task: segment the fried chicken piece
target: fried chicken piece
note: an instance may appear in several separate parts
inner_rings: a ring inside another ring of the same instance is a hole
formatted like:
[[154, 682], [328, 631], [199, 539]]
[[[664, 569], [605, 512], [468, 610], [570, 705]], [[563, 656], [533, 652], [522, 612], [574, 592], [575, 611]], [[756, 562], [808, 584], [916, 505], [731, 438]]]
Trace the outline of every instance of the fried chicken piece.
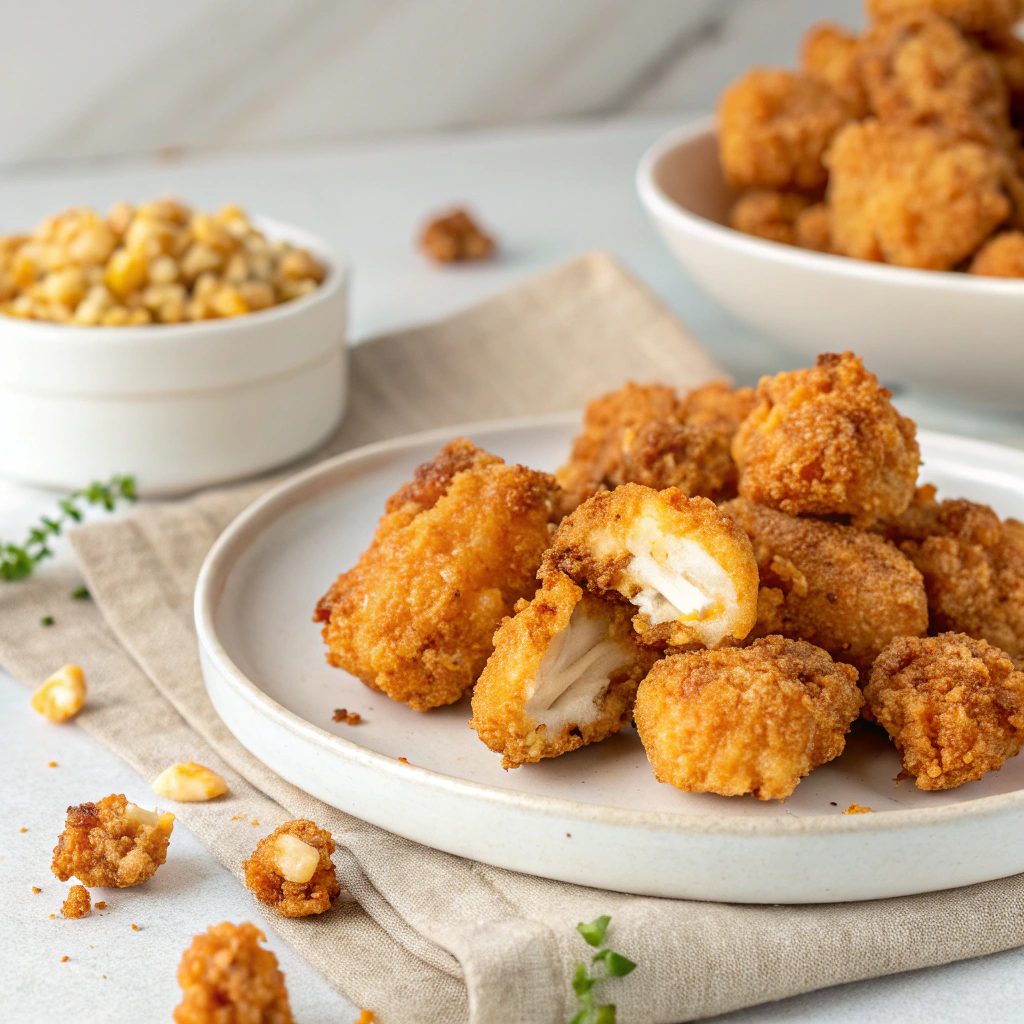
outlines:
[[792, 189], [809, 192], [820, 190], [827, 182], [827, 172], [821, 160], [833, 136], [855, 114], [848, 102], [822, 77], [777, 69], [754, 69], [732, 84], [723, 94], [718, 107], [719, 158], [727, 182], [736, 189]]
[[631, 627], [632, 606], [614, 603], [586, 593], [563, 574], [557, 571], [547, 576], [532, 602], [519, 602], [515, 616], [504, 620], [494, 637], [495, 648], [473, 692], [471, 726], [490, 749], [503, 755], [502, 766], [506, 769], [562, 754], [606, 738], [629, 724], [637, 685], [660, 655], [638, 643]]
[[832, 661], [827, 653], [807, 642], [773, 636], [757, 640], [748, 647], [689, 653], [663, 658], [640, 684], [633, 716], [656, 778], [686, 792], [713, 792], [727, 797], [752, 793], [760, 800], [785, 799], [812, 769], [838, 756], [845, 747], [845, 737], [863, 702], [854, 667]]
[[537, 588], [535, 576], [551, 535], [557, 487], [552, 476], [509, 464], [461, 439], [449, 444], [389, 501], [373, 541], [354, 568], [341, 574], [317, 607], [315, 620], [323, 622], [329, 662], [417, 711], [454, 702], [471, 689], [491, 653], [493, 632], [518, 599], [531, 597]]
[[946, 19], [926, 13], [884, 22], [866, 36], [861, 46], [860, 68], [871, 111], [884, 123], [935, 128], [955, 138], [992, 145], [1010, 146], [1014, 141], [1009, 121], [1009, 96], [998, 60]]
[[919, 458], [915, 424], [892, 407], [891, 395], [851, 352], [820, 355], [815, 367], [762, 377], [755, 392], [757, 404], [735, 435], [732, 452], [739, 470], [739, 496], [791, 514], [850, 515], [858, 525], [904, 511], [913, 496]]
[[1014, 519], [1001, 520], [990, 507], [961, 499], [936, 502], [934, 486], [921, 487], [905, 514], [886, 524], [887, 534], [922, 573], [927, 595], [932, 632], [955, 631], [990, 642], [1014, 657], [1024, 658], [1024, 524]]
[[828, 253], [833, 251], [831, 235], [831, 211], [825, 202], [814, 204], [801, 212], [795, 221], [795, 243], [798, 247], [815, 251]]
[[1009, 30], [998, 30], [981, 35], [978, 40], [984, 48], [995, 60], [1000, 70], [1009, 95], [1011, 124], [1019, 126], [1024, 118], [1024, 42]]
[[797, 245], [797, 222], [799, 215], [812, 204], [812, 200], [802, 194], [768, 189], [755, 189], [741, 195], [734, 204], [730, 212], [729, 223], [731, 227], [744, 233], [788, 245]]
[[876, 660], [865, 694], [871, 714], [886, 730], [899, 750], [904, 769], [916, 778], [916, 786], [923, 790], [946, 790], [977, 779], [989, 771], [998, 771], [1008, 758], [1015, 756], [1024, 744], [1024, 675], [1001, 649], [961, 633], [947, 632], [935, 637], [895, 639]]
[[195, 936], [190, 947], [184, 953], [176, 976], [184, 994], [174, 1012], [174, 1024], [293, 1024], [284, 976], [279, 969], [276, 954], [260, 945], [265, 939], [264, 933], [251, 923], [236, 924], [225, 922], [209, 927], [206, 932]]
[[952, 21], [965, 32], [1007, 31], [1024, 15], [1024, 4], [1019, 0], [867, 0], [866, 7], [869, 17], [877, 21], [884, 21], [909, 15], [932, 13]]
[[449, 214], [433, 220], [424, 227], [420, 240], [421, 247], [434, 260], [441, 263], [472, 261], [490, 258], [496, 252], [496, 244], [493, 238], [484, 232], [470, 214], [465, 209], [457, 209]]
[[592, 497], [562, 522], [544, 559], [543, 573], [563, 572], [578, 585], [598, 596], [627, 601], [639, 609], [631, 621], [642, 642], [655, 646], [680, 646], [695, 642], [711, 647], [746, 637], [757, 617], [758, 574], [750, 543], [744, 531], [706, 497], [688, 497], [675, 487], [660, 491], [630, 483]]
[[74, 919], [79, 919], [88, 914], [91, 908], [91, 898], [88, 890], [82, 884], [76, 884], [69, 889], [68, 895], [62, 906], [61, 913], [65, 918]]
[[262, 903], [267, 904], [283, 917], [298, 917], [324, 913], [341, 891], [331, 857], [336, 847], [329, 832], [320, 828], [311, 820], [297, 819], [284, 823], [259, 842], [255, 850], [243, 864], [246, 885]]
[[792, 516], [739, 498], [721, 507], [745, 529], [751, 540], [759, 571], [761, 589], [773, 592], [760, 595], [758, 621], [751, 636], [776, 634], [807, 641], [827, 651], [833, 658], [866, 670], [893, 637], [922, 635], [928, 627], [927, 599], [921, 574], [896, 547], [875, 534], [844, 525]]
[[972, 259], [969, 269], [970, 274], [1008, 278], [1024, 278], [1024, 232], [1018, 231], [1001, 232], [985, 243]]
[[1013, 208], [1006, 192], [1011, 171], [1007, 157], [991, 147], [954, 139], [936, 129], [883, 123], [871, 119], [845, 127], [837, 135], [825, 158], [831, 173], [828, 196], [834, 251], [842, 255], [922, 269], [949, 270], [974, 252], [987, 236], [1010, 216]]
[[815, 25], [804, 35], [801, 46], [801, 68], [804, 72], [821, 78], [828, 82], [848, 104], [852, 118], [859, 119], [867, 115], [867, 100], [859, 66], [860, 38], [834, 23], [824, 22]]
[[128, 887], [146, 882], [165, 861], [168, 844], [173, 829], [174, 815], [169, 812], [148, 811], [128, 801], [123, 794], [112, 794], [95, 803], [86, 803], [68, 808], [65, 828], [54, 849], [51, 870], [62, 883], [74, 876], [87, 886]]

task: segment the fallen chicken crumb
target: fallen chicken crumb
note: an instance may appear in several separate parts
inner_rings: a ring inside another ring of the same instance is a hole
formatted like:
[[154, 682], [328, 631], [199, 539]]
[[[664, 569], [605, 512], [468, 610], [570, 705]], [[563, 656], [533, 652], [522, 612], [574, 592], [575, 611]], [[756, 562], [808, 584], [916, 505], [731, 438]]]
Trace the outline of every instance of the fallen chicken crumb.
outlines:
[[30, 890], [34, 893], [32, 894], [37, 894], [41, 893], [42, 889], [36, 886], [32, 886]]
[[252, 826], [259, 826], [260, 823], [258, 819], [254, 819], [250, 822]]
[[370, 1010], [364, 1009], [360, 1011], [360, 1014], [354, 1023], [355, 1024], [375, 1024], [376, 1020], [374, 1012]]
[[67, 962], [70, 958], [66, 955], [65, 955], [61, 957], [60, 962]]
[[47, 767], [53, 768], [58, 767], [58, 763], [55, 761], [52, 761], [48, 762]]
[[399, 757], [398, 760], [400, 762], [408, 765], [410, 763], [407, 758], [403, 757]]
[[106, 909], [106, 905], [105, 901], [99, 901], [94, 905], [96, 909], [101, 910]]
[[841, 813], [848, 815], [870, 813], [872, 812], [872, 808], [859, 805], [859, 804], [855, 802], [848, 805], [850, 806]]
[[298, 819], [284, 823], [259, 842], [255, 850], [243, 864], [246, 885], [260, 901], [272, 907], [284, 917], [297, 917], [322, 913], [328, 910], [340, 891], [331, 857], [336, 847], [329, 832], [318, 827], [313, 821]]
[[479, 260], [491, 257], [496, 251], [495, 239], [484, 233], [466, 209], [456, 209], [449, 214], [430, 221], [423, 230], [420, 240], [421, 247], [433, 260], [444, 263]]
[[351, 726], [358, 725], [362, 720], [360, 714], [355, 712], [350, 713], [344, 708], [339, 708], [334, 710], [332, 720], [337, 723], [345, 723]]
[[139, 930], [139, 926], [137, 924], [133, 923], [131, 924], [131, 928], [134, 932]]
[[61, 913], [65, 918], [78, 919], [86, 915], [91, 910], [91, 903], [90, 894], [84, 885], [76, 884], [70, 888], [68, 895], [62, 906]]
[[25, 827], [21, 827], [19, 830], [20, 833], [24, 833], [28, 831], [29, 830]]
[[49, 916], [50, 919], [55, 919], [56, 915], [55, 913], [50, 913]]
[[232, 821], [243, 820], [244, 820], [245, 816], [246, 815], [233, 815], [231, 819]]

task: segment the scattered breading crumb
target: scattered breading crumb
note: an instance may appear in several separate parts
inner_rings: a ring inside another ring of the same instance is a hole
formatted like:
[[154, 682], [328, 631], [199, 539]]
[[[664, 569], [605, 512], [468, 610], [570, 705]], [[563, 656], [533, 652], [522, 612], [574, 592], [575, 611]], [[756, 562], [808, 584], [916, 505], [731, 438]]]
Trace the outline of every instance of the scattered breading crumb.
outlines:
[[832, 801], [831, 800], [830, 805], [834, 807], [838, 806], [837, 803], [838, 802]]
[[255, 850], [243, 864], [246, 885], [262, 903], [267, 904], [284, 917], [297, 917], [323, 913], [328, 910], [340, 891], [331, 855], [336, 848], [329, 832], [318, 827], [313, 821], [298, 819], [284, 823], [259, 842]]
[[139, 926], [137, 924], [133, 923], [131, 924], [131, 928], [134, 932], [139, 930]]
[[401, 763], [408, 764], [410, 763], [407, 758], [403, 757], [399, 757], [398, 759]]
[[259, 826], [260, 823], [258, 819], [254, 819], [250, 822], [252, 826]]
[[841, 813], [849, 815], [852, 814], [858, 814], [871, 813], [873, 808], [862, 806], [856, 803], [851, 803], [849, 807]]
[[60, 962], [67, 962], [70, 958], [66, 955], [65, 955], [60, 958]]
[[55, 919], [56, 915], [55, 913], [50, 913], [49, 916], [50, 919]]
[[334, 710], [332, 721], [339, 723], [343, 722], [351, 726], [359, 725], [361, 721], [361, 714], [354, 712], [350, 713], [344, 708], [339, 708]]
[[36, 886], [31, 886], [31, 890], [33, 894], [37, 894], [41, 893], [42, 889]]
[[571, 838], [571, 833], [567, 832], [566, 835], [566, 837]]
[[370, 1010], [364, 1009], [360, 1011], [360, 1014], [354, 1023], [355, 1024], [375, 1024], [376, 1020], [374, 1012]]
[[70, 888], [68, 895], [62, 906], [61, 912], [64, 917], [70, 919], [78, 919], [84, 917], [91, 909], [91, 899], [88, 891], [83, 885], [77, 884]]
[[449, 214], [432, 220], [424, 227], [420, 240], [421, 246], [430, 257], [438, 262], [445, 263], [487, 259], [495, 253], [496, 245], [493, 238], [485, 234], [465, 209], [456, 209]]
[[105, 901], [99, 901], [94, 905], [96, 909], [101, 910], [106, 909], [106, 905]]
[[24, 833], [28, 831], [29, 830], [25, 827], [21, 827], [19, 830], [20, 833]]
[[231, 819], [232, 821], [243, 820], [245, 817], [245, 815], [233, 815]]
[[58, 767], [58, 763], [55, 761], [52, 761], [48, 762], [47, 767], [53, 768]]

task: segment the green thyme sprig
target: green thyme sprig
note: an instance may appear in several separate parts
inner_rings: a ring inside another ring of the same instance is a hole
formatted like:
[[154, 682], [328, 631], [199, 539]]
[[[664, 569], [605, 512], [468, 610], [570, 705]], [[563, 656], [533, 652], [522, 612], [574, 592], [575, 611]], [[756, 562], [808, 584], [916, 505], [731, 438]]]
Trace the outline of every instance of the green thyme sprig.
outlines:
[[605, 914], [589, 923], [578, 923], [577, 929], [588, 944], [599, 950], [592, 958], [591, 965], [594, 969], [600, 962], [604, 968], [603, 972], [591, 974], [584, 962], [578, 963], [572, 983], [580, 1008], [569, 1024], [616, 1024], [616, 1004], [595, 1005], [593, 989], [596, 983], [604, 977], [624, 977], [633, 971], [638, 965], [607, 947], [602, 948], [611, 918]]
[[31, 528], [23, 545], [0, 542], [0, 580], [9, 582], [24, 579], [32, 573], [40, 562], [53, 555], [51, 541], [61, 535], [66, 527], [83, 520], [85, 506], [101, 506], [108, 511], [113, 511], [118, 501], [136, 501], [136, 487], [134, 476], [115, 475], [106, 483], [94, 482], [84, 489], [72, 493], [58, 502], [60, 513], [52, 517], [41, 517], [39, 524]]

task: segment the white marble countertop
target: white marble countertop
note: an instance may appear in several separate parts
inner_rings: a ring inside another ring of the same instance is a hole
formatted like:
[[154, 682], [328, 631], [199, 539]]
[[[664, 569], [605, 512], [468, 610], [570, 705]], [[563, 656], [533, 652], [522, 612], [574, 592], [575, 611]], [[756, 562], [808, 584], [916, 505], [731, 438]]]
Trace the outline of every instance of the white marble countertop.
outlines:
[[[443, 315], [588, 248], [607, 248], [653, 288], [742, 382], [794, 363], [783, 351], [732, 320], [684, 279], [644, 219], [632, 188], [632, 171], [643, 148], [678, 120], [661, 117], [290, 152], [71, 168], [45, 174], [0, 174], [0, 232], [23, 227], [67, 204], [99, 205], [173, 192], [204, 208], [236, 200], [257, 212], [304, 226], [328, 238], [355, 263], [353, 333], [357, 341], [394, 327]], [[52, 727], [30, 711], [25, 689], [0, 673], [0, 771], [8, 787], [0, 804], [0, 886], [6, 909], [3, 948], [11, 982], [3, 1013], [26, 1024], [62, 1019], [87, 1021], [168, 1020], [179, 995], [173, 973], [192, 935], [214, 921], [252, 917], [249, 896], [179, 824], [170, 862], [126, 904], [115, 894], [107, 899], [109, 910], [76, 923], [59, 918], [65, 888], [48, 873], [49, 855], [68, 803], [119, 790], [146, 804], [147, 783], [75, 726]], [[968, 962], [832, 989], [716, 1018], [730, 1024], [783, 1021], [845, 1024], [869, 1020], [985, 1022], [1019, 1019], [1024, 992], [1024, 951], [1013, 951]], [[493, 265], [447, 269], [428, 266], [409, 243], [424, 214], [454, 202], [469, 202], [501, 239], [504, 257]], [[303, 1024], [349, 1023], [357, 1012], [272, 934], [268, 937], [288, 977], [296, 1019]], [[903, 394], [900, 403], [924, 425], [1024, 445], [1024, 417], [988, 417]], [[53, 497], [0, 482], [0, 538], [17, 537]]]

